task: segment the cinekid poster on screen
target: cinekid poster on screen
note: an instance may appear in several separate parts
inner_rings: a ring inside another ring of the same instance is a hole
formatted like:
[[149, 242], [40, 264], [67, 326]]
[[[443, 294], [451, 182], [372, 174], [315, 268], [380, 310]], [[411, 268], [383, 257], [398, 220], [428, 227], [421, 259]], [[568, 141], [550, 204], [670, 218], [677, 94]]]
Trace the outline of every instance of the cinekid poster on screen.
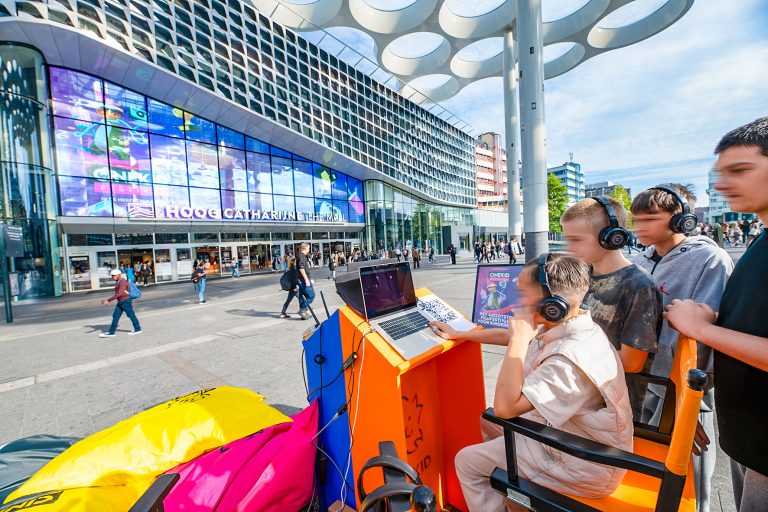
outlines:
[[513, 315], [512, 310], [517, 305], [518, 296], [516, 287], [519, 275], [523, 267], [522, 265], [479, 265], [477, 271], [473, 315], [473, 322], [486, 328], [507, 328], [509, 318]]

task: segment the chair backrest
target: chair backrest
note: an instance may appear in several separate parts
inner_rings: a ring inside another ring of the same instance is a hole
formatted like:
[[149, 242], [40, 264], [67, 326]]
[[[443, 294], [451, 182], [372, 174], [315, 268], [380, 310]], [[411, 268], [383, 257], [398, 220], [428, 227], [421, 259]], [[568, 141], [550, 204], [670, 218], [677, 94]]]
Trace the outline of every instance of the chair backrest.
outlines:
[[707, 378], [705, 374], [697, 369], [697, 345], [696, 341], [681, 334], [678, 339], [670, 379], [674, 382], [675, 398], [675, 418], [670, 445], [665, 462], [667, 469], [678, 475], [686, 475], [691, 455], [691, 448], [698, 420], [699, 408]]

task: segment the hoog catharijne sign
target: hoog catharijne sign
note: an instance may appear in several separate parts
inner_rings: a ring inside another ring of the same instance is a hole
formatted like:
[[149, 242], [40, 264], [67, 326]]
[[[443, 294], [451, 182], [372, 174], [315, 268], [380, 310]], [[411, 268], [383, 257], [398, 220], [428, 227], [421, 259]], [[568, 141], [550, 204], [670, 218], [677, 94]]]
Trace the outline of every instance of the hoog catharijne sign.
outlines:
[[[321, 214], [311, 214], [292, 211], [257, 210], [229, 208], [221, 209], [217, 208], [181, 207], [172, 206], [163, 208], [163, 218], [175, 220], [229, 220], [252, 221], [303, 222], [332, 223], [341, 223], [345, 222], [343, 215], [335, 213]], [[134, 219], [154, 218], [154, 207], [146, 205], [130, 205], [127, 217]]]

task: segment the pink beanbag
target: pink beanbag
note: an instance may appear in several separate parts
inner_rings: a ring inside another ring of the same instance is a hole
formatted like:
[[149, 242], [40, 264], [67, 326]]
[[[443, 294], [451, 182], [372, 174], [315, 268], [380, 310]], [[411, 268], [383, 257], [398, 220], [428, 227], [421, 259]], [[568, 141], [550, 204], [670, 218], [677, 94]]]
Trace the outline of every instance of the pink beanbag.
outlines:
[[308, 407], [291, 418], [295, 421], [275, 425], [206, 453], [167, 472], [180, 474], [180, 479], [164, 501], [165, 510], [187, 512], [274, 511], [284, 512], [297, 511], [309, 502], [312, 494], [315, 459], [315, 448], [312, 443], [313, 436], [317, 433], [318, 409], [315, 401]]

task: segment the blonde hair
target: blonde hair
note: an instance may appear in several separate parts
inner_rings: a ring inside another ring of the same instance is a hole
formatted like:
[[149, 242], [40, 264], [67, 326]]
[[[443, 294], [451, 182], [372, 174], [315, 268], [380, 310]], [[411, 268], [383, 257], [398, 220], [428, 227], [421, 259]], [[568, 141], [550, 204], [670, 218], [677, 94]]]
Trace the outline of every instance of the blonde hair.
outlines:
[[[610, 225], [610, 219], [604, 207], [596, 200], [592, 198], [585, 198], [572, 206], [565, 210], [560, 220], [561, 224], [570, 221], [580, 219], [584, 221], [588, 229], [596, 235], [598, 235], [602, 229]], [[628, 214], [625, 208], [616, 199], [607, 196], [603, 196], [613, 208], [620, 227], [626, 228], [628, 220]]]
[[[545, 267], [551, 292], [563, 296], [572, 303], [581, 303], [590, 286], [590, 278], [589, 267], [580, 259], [562, 252], [554, 252], [549, 254]], [[532, 268], [534, 272], [533, 278], [538, 280], [537, 272], [538, 258], [526, 263], [525, 268]]]

